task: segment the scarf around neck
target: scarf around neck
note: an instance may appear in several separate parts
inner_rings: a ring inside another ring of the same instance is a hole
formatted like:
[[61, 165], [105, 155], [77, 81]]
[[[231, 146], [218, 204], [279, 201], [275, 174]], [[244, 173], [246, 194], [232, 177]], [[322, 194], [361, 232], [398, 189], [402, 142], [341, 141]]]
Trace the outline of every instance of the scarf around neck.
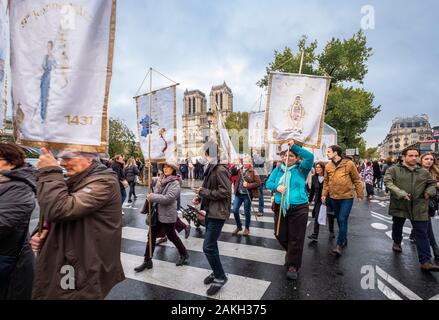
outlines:
[[279, 182], [279, 185], [283, 185], [286, 176], [286, 180], [285, 185], [286, 189], [285, 193], [283, 197], [282, 206], [282, 213], [285, 218], [288, 209], [290, 205], [289, 201], [290, 197], [289, 198], [290, 192], [290, 184], [292, 171], [295, 166], [295, 165], [290, 166], [286, 171], [286, 167], [284, 163], [282, 163], [281, 168], [282, 169], [284, 173], [281, 178]]

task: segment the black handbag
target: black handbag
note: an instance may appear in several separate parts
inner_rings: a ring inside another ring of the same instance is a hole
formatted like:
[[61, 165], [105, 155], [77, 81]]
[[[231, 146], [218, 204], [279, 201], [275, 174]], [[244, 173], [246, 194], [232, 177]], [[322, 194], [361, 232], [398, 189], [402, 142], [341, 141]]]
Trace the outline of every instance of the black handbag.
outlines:
[[[148, 215], [149, 213], [151, 216], [151, 227], [155, 227], [157, 225], [158, 219], [158, 211], [157, 204], [153, 203], [150, 205], [148, 200], [145, 200], [145, 203], [142, 210], [139, 212], [142, 214]], [[149, 218], [147, 215], [145, 221], [148, 226], [149, 224]], [[150, 211], [149, 207], [150, 209], [151, 207], [151, 213]]]

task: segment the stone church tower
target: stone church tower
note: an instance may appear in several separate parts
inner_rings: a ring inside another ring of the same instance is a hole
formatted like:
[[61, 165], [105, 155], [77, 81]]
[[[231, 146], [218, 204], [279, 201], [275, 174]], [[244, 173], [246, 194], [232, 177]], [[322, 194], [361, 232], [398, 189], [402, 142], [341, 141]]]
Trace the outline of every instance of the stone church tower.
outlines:
[[[233, 110], [233, 93], [224, 81], [223, 85], [213, 86], [210, 95], [210, 106], [207, 110], [207, 102], [205, 94], [199, 90], [185, 91], [183, 100], [184, 104], [183, 119], [183, 131], [182, 156], [186, 158], [201, 156], [200, 151], [203, 145], [209, 138], [212, 133], [212, 131], [209, 131], [208, 112], [213, 112], [213, 116], [216, 111], [216, 106], [218, 106], [218, 110], [222, 115], [224, 120]], [[210, 122], [211, 130], [213, 130], [216, 126], [216, 120]]]
[[210, 108], [214, 113], [217, 107], [223, 118], [225, 120], [228, 115], [233, 111], [233, 95], [232, 91], [225, 82], [223, 84], [212, 87], [210, 95]]
[[205, 139], [204, 135], [207, 127], [208, 131], [207, 112], [207, 101], [204, 93], [198, 90], [194, 90], [190, 91], [186, 90], [184, 94], [183, 131], [183, 150], [182, 154], [184, 158], [199, 156], [199, 149], [203, 146]]

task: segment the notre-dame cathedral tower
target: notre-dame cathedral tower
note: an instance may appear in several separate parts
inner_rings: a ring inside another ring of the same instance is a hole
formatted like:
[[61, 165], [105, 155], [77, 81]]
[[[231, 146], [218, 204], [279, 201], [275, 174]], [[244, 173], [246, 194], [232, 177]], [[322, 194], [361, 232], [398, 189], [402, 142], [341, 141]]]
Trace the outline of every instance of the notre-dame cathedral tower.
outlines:
[[[207, 115], [208, 111], [213, 112], [214, 116], [216, 111], [220, 112], [224, 120], [233, 110], [233, 94], [231, 90], [224, 81], [223, 85], [213, 86], [210, 95], [210, 107], [207, 111], [207, 102], [205, 94], [199, 90], [185, 91], [183, 100], [184, 104], [183, 121], [183, 157], [187, 158], [201, 155], [200, 152], [202, 146], [209, 138], [209, 124]], [[210, 125], [212, 131], [216, 125], [216, 119]]]

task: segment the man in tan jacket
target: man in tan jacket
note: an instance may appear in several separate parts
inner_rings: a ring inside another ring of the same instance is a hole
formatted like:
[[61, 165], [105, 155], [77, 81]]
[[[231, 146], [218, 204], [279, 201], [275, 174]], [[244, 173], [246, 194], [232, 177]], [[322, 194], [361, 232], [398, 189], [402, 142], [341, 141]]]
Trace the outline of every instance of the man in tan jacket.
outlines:
[[337, 219], [339, 227], [339, 231], [336, 248], [332, 251], [335, 255], [340, 256], [342, 252], [342, 248], [346, 246], [347, 244], [348, 218], [353, 205], [354, 193], [354, 188], [359, 201], [362, 201], [364, 197], [364, 191], [362, 182], [354, 163], [350, 160], [342, 158], [342, 151], [341, 147], [335, 145], [328, 148], [327, 154], [330, 161], [325, 167], [324, 182], [322, 194], [322, 203], [325, 203], [328, 193], [331, 199], [331, 203]]
[[93, 159], [92, 155], [75, 152], [65, 152], [60, 155], [61, 166], [65, 168], [68, 179], [64, 179], [61, 168], [52, 154], [43, 148], [38, 165], [37, 182], [37, 196], [41, 211], [44, 215], [44, 229], [41, 234], [35, 233], [31, 240], [32, 249], [39, 253], [36, 263], [32, 299], [104, 299], [113, 286], [125, 279], [120, 259], [122, 218], [120, 214], [121, 210], [121, 200], [119, 182], [115, 173]]

